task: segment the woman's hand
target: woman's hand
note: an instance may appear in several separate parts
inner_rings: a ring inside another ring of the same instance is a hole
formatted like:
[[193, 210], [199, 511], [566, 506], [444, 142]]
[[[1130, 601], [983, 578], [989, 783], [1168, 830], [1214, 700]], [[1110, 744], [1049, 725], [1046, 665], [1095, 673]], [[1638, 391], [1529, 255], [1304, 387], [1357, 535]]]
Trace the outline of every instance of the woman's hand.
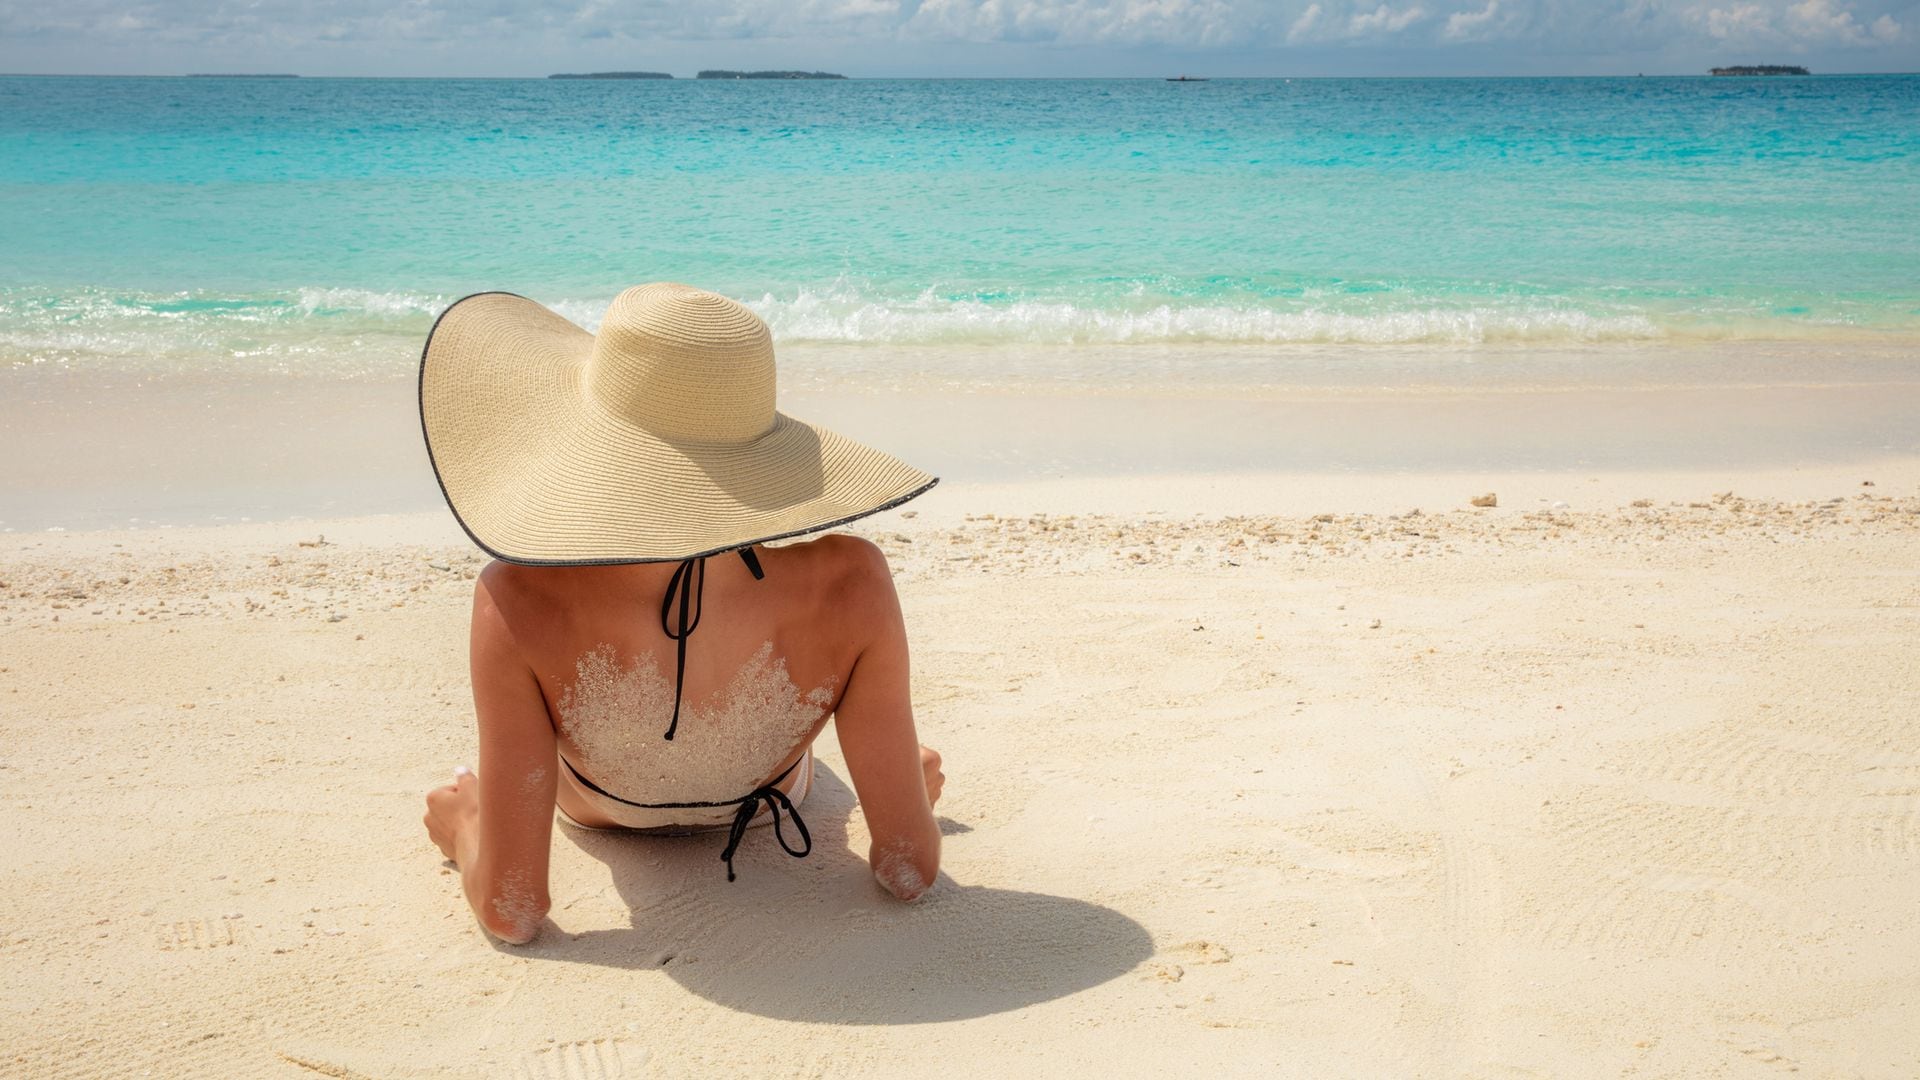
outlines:
[[943, 789], [945, 777], [941, 770], [942, 758], [938, 752], [922, 744], [920, 752], [926, 791], [930, 808], [936, 805]]
[[463, 837], [472, 838], [478, 815], [477, 778], [467, 766], [455, 767], [452, 783], [430, 790], [426, 797], [427, 811], [423, 820], [430, 837], [444, 857], [458, 865]]

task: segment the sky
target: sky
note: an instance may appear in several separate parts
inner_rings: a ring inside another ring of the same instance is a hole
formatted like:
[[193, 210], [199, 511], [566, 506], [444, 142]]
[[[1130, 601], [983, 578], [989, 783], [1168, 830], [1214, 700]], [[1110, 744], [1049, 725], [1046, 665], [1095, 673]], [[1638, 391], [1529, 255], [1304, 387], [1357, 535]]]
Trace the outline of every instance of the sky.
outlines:
[[1227, 76], [1597, 74], [1702, 74], [1711, 65], [1794, 62], [1824, 73], [1920, 70], [1920, 0], [442, 0], [0, 0], [0, 73], [166, 74], [213, 71], [348, 75], [538, 76], [558, 71], [659, 70], [685, 77], [707, 67], [826, 69], [858, 76], [1158, 76], [1181, 73]]

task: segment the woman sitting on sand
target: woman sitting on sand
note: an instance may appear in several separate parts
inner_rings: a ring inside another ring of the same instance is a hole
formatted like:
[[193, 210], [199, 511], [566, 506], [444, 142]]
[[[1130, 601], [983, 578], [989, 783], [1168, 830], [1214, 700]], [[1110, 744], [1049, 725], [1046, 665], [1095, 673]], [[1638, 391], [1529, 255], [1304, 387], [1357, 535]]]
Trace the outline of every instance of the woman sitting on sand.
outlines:
[[468, 535], [494, 558], [477, 579], [470, 643], [480, 767], [427, 794], [426, 826], [442, 853], [456, 864], [480, 925], [507, 943], [530, 941], [549, 910], [548, 859], [555, 810], [571, 827], [677, 833], [724, 829], [727, 878], [746, 830], [767, 822], [790, 855], [805, 856], [812, 844], [798, 809], [812, 781], [812, 744], [830, 714], [872, 839], [870, 861], [878, 882], [904, 901], [919, 897], [937, 873], [941, 837], [931, 809], [943, 784], [938, 755], [918, 744], [909, 701], [909, 656], [903, 621], [885, 558], [870, 542], [839, 535], [769, 549], [759, 543], [824, 530], [905, 502], [936, 482], [891, 457], [774, 411], [775, 365], [767, 326], [739, 303], [685, 286], [658, 283], [629, 289], [613, 302], [597, 337], [528, 299], [498, 292], [464, 298], [440, 316], [424, 351], [419, 384], [424, 435], [446, 499]]

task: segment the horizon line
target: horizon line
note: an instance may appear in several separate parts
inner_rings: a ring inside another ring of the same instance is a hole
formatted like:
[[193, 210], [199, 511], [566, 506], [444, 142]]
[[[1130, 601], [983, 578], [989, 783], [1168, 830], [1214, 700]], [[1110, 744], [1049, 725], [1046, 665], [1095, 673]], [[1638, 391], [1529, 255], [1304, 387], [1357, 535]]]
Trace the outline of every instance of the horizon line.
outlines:
[[[618, 82], [742, 82], [961, 81], [1166, 81], [1182, 75], [1205, 81], [1260, 81], [1338, 79], [1417, 80], [1454, 79], [1725, 78], [1706, 71], [1675, 71], [1543, 74], [1489, 73], [1413, 74], [1306, 74], [1294, 75], [1196, 74], [1184, 71], [1168, 75], [843, 75], [833, 79], [700, 79], [695, 75], [648, 79], [582, 79], [577, 81]], [[0, 78], [104, 78], [149, 79], [227, 78], [304, 79], [550, 81], [554, 74], [577, 74], [568, 71], [541, 75], [500, 75], [446, 74], [436, 75], [308, 74], [296, 72], [186, 72], [164, 73], [42, 72], [0, 72]], [[1882, 77], [1920, 75], [1920, 70], [1908, 71], [1830, 71], [1788, 76], [1730, 76], [1758, 78]], [[1763, 65], [1728, 64], [1720, 66], [1737, 67]]]

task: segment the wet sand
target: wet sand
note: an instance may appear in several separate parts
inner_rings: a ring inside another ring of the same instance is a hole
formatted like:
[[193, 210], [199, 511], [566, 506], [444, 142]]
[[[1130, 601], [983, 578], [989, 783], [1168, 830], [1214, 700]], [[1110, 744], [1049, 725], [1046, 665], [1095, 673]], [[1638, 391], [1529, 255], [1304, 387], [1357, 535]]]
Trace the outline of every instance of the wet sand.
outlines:
[[[1362, 488], [1396, 476], [1562, 476], [1575, 485], [1596, 472], [1738, 476], [1920, 457], [1920, 350], [1741, 344], [1711, 347], [1603, 347], [1561, 351], [1159, 347], [1001, 350], [794, 347], [782, 350], [782, 408], [889, 449], [953, 483], [1008, 485], [1044, 480], [1099, 482], [1142, 476], [1338, 476]], [[389, 374], [351, 379], [165, 371], [94, 375], [58, 367], [0, 369], [0, 532], [204, 524], [433, 511], [441, 505], [420, 440], [413, 376], [402, 364]]]

